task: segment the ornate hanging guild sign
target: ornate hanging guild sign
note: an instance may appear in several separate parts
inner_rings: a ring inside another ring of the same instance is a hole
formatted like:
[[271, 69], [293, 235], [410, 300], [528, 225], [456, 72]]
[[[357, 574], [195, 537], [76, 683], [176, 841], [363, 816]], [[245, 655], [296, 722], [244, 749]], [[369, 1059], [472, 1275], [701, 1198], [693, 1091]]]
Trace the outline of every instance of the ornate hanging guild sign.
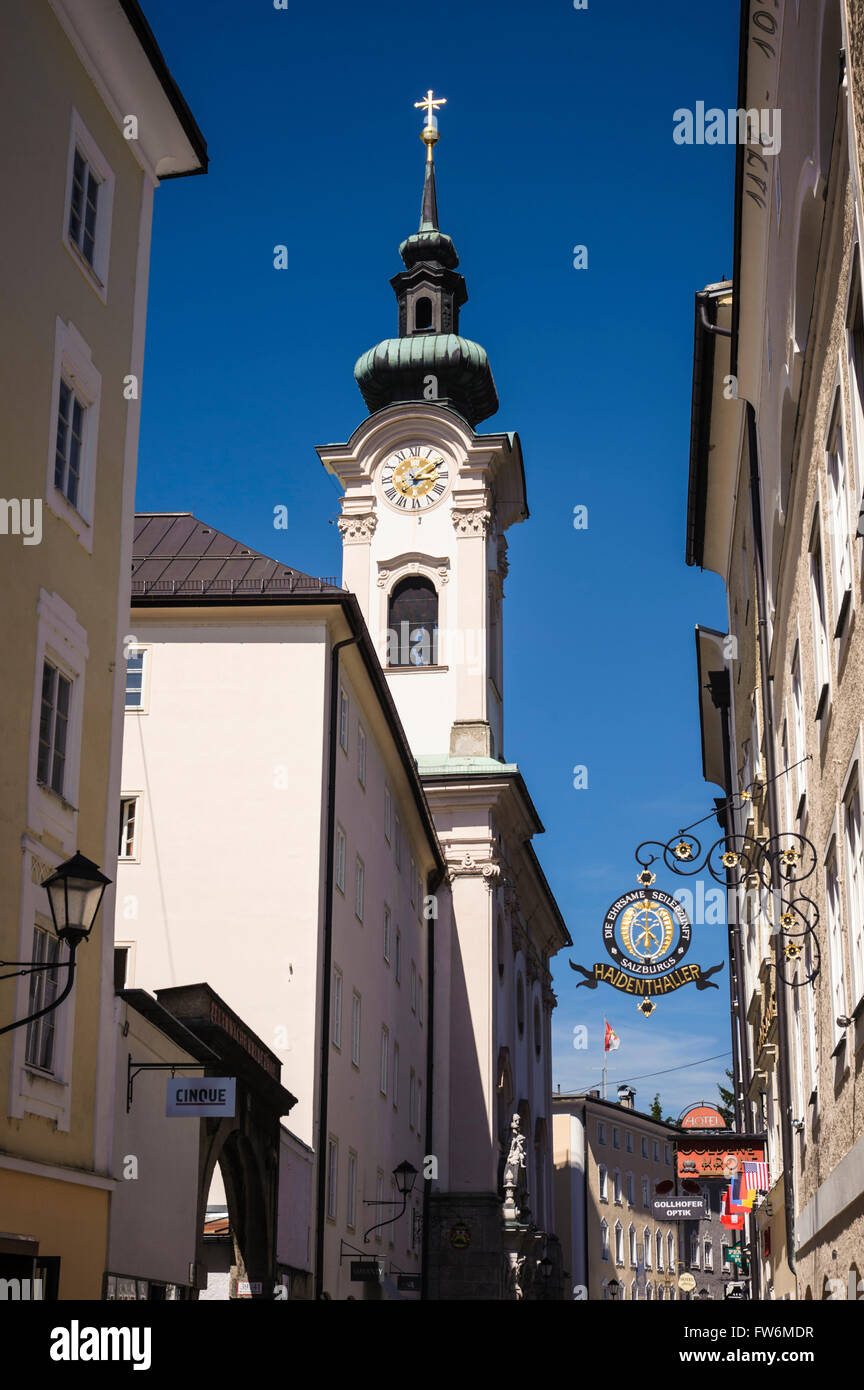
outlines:
[[719, 987], [708, 978], [723, 968], [722, 963], [704, 971], [697, 963], [682, 963], [691, 945], [692, 927], [683, 905], [667, 893], [642, 886], [619, 897], [607, 911], [603, 925], [603, 943], [612, 963], [597, 962], [590, 971], [570, 960], [571, 968], [586, 977], [579, 986], [595, 989], [600, 982], [640, 998], [638, 1008], [647, 1018], [655, 1011], [655, 998], [693, 982], [699, 990]]

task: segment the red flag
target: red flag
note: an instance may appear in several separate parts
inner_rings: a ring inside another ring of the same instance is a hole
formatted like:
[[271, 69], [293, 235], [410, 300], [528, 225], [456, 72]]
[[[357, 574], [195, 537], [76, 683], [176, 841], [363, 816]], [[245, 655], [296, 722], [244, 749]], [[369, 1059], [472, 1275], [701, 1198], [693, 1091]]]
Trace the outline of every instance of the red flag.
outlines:
[[618, 1036], [611, 1027], [606, 1019], [606, 1025], [604, 1043], [604, 1051], [617, 1050], [620, 1045], [620, 1040]]

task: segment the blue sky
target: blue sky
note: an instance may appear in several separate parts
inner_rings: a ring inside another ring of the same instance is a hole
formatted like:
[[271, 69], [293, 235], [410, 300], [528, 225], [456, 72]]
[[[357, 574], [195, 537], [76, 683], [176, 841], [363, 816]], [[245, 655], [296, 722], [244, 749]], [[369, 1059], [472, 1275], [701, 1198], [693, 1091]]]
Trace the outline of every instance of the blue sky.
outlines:
[[[254, 547], [310, 573], [339, 576], [338, 488], [317, 460], [314, 445], [346, 439], [366, 413], [352, 374], [359, 353], [396, 331], [396, 305], [388, 280], [400, 267], [397, 244], [417, 226], [423, 169], [416, 100], [431, 86], [446, 97], [436, 158], [441, 227], [454, 238], [470, 294], [460, 326], [488, 350], [502, 407], [479, 431], [518, 430], [523, 444], [531, 519], [510, 531], [510, 574], [505, 587], [505, 756], [520, 764], [547, 831], [535, 844], [576, 944], [555, 967], [554, 1082], [566, 1090], [600, 1078], [604, 1012], [622, 1040], [608, 1068], [610, 1083], [637, 1076], [637, 1107], [646, 1108], [657, 1089], [670, 1113], [715, 1091], [728, 1059], [643, 1078], [729, 1049], [727, 971], [717, 991], [679, 990], [645, 1021], [629, 995], [578, 989], [566, 956], [588, 965], [601, 958], [600, 925], [609, 902], [634, 885], [634, 847], [645, 838], [664, 838], [709, 811], [716, 789], [702, 782], [693, 629], [697, 622], [725, 629], [721, 583], [684, 565], [694, 291], [732, 271], [732, 148], [674, 144], [672, 112], [681, 107], [736, 105], [737, 0], [687, 8], [634, 0], [592, 0], [583, 12], [560, 0], [529, 6], [509, 0], [441, 0], [433, 7], [383, 1], [275, 9], [269, 0], [144, 0], [147, 17], [210, 146], [210, 174], [164, 184], [156, 196], [137, 505], [142, 510], [189, 510]], [[690, 958], [706, 966], [725, 958], [723, 927], [696, 925]], [[288, 506], [289, 530], [273, 530], [273, 509]], [[288, 246], [289, 269], [272, 268], [276, 244]], [[589, 1049], [573, 1049], [573, 1028], [587, 1025]], [[588, 247], [588, 269], [573, 269], [575, 245]], [[588, 507], [588, 529], [572, 527], [576, 505]], [[576, 765], [588, 768], [588, 788], [573, 790]], [[657, 886], [673, 892], [680, 882], [661, 873]]]

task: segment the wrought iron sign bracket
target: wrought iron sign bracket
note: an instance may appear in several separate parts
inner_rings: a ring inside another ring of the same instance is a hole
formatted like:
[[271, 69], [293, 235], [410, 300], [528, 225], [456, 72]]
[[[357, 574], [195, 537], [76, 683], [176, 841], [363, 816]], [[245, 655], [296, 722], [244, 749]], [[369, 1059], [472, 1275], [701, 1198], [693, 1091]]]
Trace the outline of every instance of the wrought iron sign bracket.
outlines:
[[173, 1079], [177, 1070], [206, 1070], [206, 1064], [182, 1061], [171, 1063], [134, 1062], [130, 1052], [127, 1056], [127, 1075], [126, 1112], [130, 1112], [133, 1100], [134, 1081], [138, 1074], [145, 1071], [170, 1071]]

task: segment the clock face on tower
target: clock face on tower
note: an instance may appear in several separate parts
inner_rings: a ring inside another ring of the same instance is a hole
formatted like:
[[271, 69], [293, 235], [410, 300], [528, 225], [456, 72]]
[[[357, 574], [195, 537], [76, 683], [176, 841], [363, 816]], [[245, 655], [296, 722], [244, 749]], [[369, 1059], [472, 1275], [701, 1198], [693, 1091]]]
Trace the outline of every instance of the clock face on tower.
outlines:
[[415, 512], [427, 510], [442, 500], [449, 486], [449, 474], [446, 460], [436, 446], [426, 443], [411, 443], [391, 453], [384, 462], [380, 477], [380, 487], [384, 498], [394, 508], [404, 512]]

